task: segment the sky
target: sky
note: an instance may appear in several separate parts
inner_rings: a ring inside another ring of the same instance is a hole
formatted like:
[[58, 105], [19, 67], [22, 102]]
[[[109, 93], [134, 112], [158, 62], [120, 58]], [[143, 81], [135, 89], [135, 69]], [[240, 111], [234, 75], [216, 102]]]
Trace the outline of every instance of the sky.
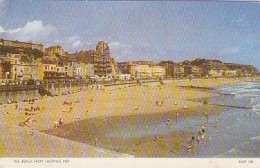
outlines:
[[137, 60], [145, 60], [157, 62], [163, 60], [170, 60], [177, 62], [185, 60], [198, 58], [217, 59], [227, 62], [246, 64], [251, 64], [260, 69], [260, 2], [202, 2], [187, 1], [185, 2], [175, 1], [91, 1], [33, 0], [0, 0], [0, 37], [11, 40], [28, 41], [35, 43], [41, 43], [46, 47], [54, 45], [60, 45], [67, 51], [71, 53], [77, 51], [94, 49], [98, 41], [104, 41], [109, 44], [111, 51], [111, 55], [117, 62]]

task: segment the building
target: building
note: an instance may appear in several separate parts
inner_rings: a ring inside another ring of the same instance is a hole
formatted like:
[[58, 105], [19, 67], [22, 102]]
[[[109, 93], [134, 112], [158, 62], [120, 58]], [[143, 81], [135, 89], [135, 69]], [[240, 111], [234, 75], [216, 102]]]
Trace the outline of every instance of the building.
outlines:
[[142, 78], [140, 79], [151, 78], [152, 76], [152, 70], [150, 66], [148, 65], [142, 65], [134, 64], [130, 64], [129, 67], [130, 75], [138, 79]]
[[91, 57], [87, 59], [91, 61], [89, 62], [94, 65], [94, 74], [100, 77], [102, 76], [107, 77], [105, 76], [110, 76], [112, 73], [112, 67], [113, 63], [110, 63], [113, 61], [110, 56], [110, 50], [108, 44], [102, 41], [99, 41], [96, 47], [96, 50], [89, 50], [88, 53], [88, 57]]
[[62, 48], [62, 47], [58, 45], [59, 46], [53, 46], [46, 48], [45, 49], [45, 55], [47, 55], [51, 57], [64, 56], [65, 56], [65, 52]]
[[174, 67], [174, 77], [180, 78], [178, 77], [184, 77], [184, 66], [181, 64], [176, 64]]
[[7, 54], [8, 61], [10, 65], [10, 69], [6, 72], [10, 75], [8, 75], [8, 79], [15, 80], [23, 80], [24, 71], [24, 67], [21, 64], [21, 55], [19, 54]]
[[133, 63], [131, 62], [118, 62], [117, 65], [118, 73], [121, 74], [130, 74], [130, 69], [129, 65]]
[[211, 77], [221, 77], [223, 73], [219, 71], [215, 70], [209, 70], [208, 72], [208, 76]]
[[141, 78], [141, 79], [150, 78], [155, 78], [164, 77], [166, 73], [165, 68], [162, 66], [155, 65], [139, 64], [134, 64], [130, 63], [129, 65], [129, 69], [130, 75], [138, 79]]
[[227, 70], [226, 66], [220, 61], [216, 60], [209, 60], [209, 61], [202, 64], [201, 67], [202, 71], [201, 72], [202, 76], [210, 76], [209, 73], [209, 71], [213, 70], [217, 72], [220, 72], [222, 70]]
[[94, 76], [94, 65], [92, 64], [85, 64], [86, 67], [85, 74], [86, 77], [93, 76]]
[[43, 52], [43, 45], [41, 44], [32, 44], [32, 49], [35, 49], [39, 50]]
[[66, 77], [66, 74], [65, 67], [61, 66], [57, 66], [56, 69], [57, 70], [56, 75], [57, 78], [61, 79]]
[[185, 64], [183, 65], [184, 71], [184, 77], [187, 77], [192, 75], [192, 65], [190, 64]]
[[14, 41], [10, 40], [0, 39], [0, 45], [8, 46], [13, 47], [19, 48], [21, 49], [26, 48], [35, 49], [39, 50], [43, 52], [43, 45], [41, 44], [35, 44], [28, 42], [24, 42]]
[[64, 64], [65, 72], [65, 76], [68, 78], [73, 78], [74, 76], [74, 72], [73, 74], [74, 70], [72, 64], [73, 63], [66, 63]]
[[157, 78], [164, 77], [166, 73], [166, 71], [164, 67], [162, 66], [151, 66], [152, 76], [152, 77]]
[[47, 59], [43, 59], [43, 65], [44, 79], [56, 79], [57, 77], [57, 62], [48, 60]]
[[194, 77], [201, 77], [202, 71], [202, 70], [199, 66], [193, 65], [192, 64], [191, 71], [191, 75]]
[[228, 77], [233, 77], [237, 76], [237, 70], [226, 70], [225, 72], [225, 76]]
[[21, 64], [23, 71], [22, 76], [22, 80], [26, 80], [25, 81], [32, 79], [33, 80], [37, 80], [37, 62], [32, 58], [31, 58], [27, 55], [22, 55], [21, 58]]
[[84, 76], [84, 63], [82, 63], [72, 62], [73, 68], [73, 77], [79, 78]]
[[44, 68], [43, 63], [41, 58], [37, 58], [36, 62], [37, 68], [37, 80], [38, 80], [42, 81], [44, 78]]
[[23, 81], [27, 81], [31, 79], [33, 80], [37, 80], [38, 79], [38, 75], [37, 62], [32, 58], [25, 54], [21, 55], [22, 54], [12, 54], [8, 53], [6, 56], [2, 56], [1, 59], [1, 75], [2, 79], [5, 79], [9, 81], [19, 82]]
[[165, 75], [169, 77], [174, 77], [174, 62], [172, 61], [161, 61], [159, 64], [159, 65], [164, 67], [165, 69]]

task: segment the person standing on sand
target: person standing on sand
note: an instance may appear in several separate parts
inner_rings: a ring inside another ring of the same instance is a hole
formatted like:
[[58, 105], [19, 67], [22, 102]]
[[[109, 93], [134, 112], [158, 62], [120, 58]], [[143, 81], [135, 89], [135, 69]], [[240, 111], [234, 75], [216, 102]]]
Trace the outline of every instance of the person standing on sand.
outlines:
[[167, 119], [167, 126], [170, 127], [171, 123], [170, 124], [170, 119]]
[[197, 136], [197, 142], [200, 143], [200, 138], [201, 137]]
[[190, 150], [194, 149], [195, 145], [194, 142], [195, 138], [196, 137], [192, 136], [191, 141], [190, 141], [188, 146], [187, 149], [188, 151], [192, 151]]

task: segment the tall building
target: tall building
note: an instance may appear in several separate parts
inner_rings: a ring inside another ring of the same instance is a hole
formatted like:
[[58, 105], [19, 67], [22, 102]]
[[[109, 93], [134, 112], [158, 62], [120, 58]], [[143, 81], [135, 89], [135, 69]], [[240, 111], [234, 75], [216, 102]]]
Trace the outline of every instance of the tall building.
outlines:
[[105, 76], [111, 75], [112, 71], [111, 63], [110, 50], [108, 44], [102, 41], [99, 41], [96, 47], [96, 51], [91, 50], [89, 51], [89, 55], [91, 58], [91, 63], [94, 64], [94, 74], [100, 76]]

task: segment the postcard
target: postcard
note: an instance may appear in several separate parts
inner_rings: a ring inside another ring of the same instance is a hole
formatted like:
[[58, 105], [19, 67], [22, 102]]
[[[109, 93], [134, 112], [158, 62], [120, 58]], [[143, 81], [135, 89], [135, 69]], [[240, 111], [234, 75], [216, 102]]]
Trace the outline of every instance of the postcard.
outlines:
[[259, 81], [260, 57], [260, 2], [180, 1], [123, 1], [23, 0], [0, 0], [0, 158], [0, 168], [19, 167], [159, 167], [222, 167], [226, 165], [233, 167], [256, 167], [260, 162], [260, 85]]

